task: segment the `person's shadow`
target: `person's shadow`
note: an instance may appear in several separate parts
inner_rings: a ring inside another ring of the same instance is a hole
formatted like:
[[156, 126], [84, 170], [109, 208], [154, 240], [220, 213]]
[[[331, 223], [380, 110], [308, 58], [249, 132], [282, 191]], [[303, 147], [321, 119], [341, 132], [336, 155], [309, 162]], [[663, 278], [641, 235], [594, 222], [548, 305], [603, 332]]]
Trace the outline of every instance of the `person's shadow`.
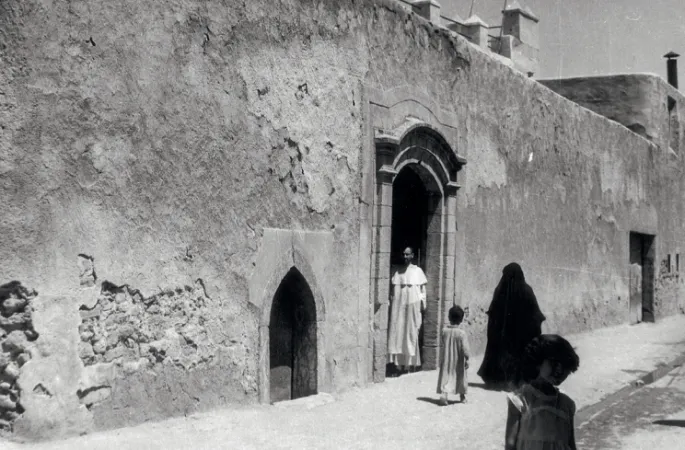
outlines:
[[653, 424], [669, 426], [681, 427], [685, 427], [685, 420], [657, 420], [653, 422]]
[[[417, 400], [422, 401], [433, 404], [437, 406], [444, 406], [440, 403], [440, 399], [436, 398], [426, 397], [417, 397]], [[463, 403], [459, 400], [448, 400], [448, 404], [447, 406], [459, 403]]]
[[[509, 392], [510, 390], [504, 383], [500, 384], [489, 384], [473, 382], [469, 382], [467, 386], [471, 387], [490, 391], [501, 392]], [[440, 403], [440, 399], [436, 398], [426, 397], [417, 397], [417, 400], [422, 401], [433, 404], [437, 406], [442, 406]], [[448, 400], [448, 405], [450, 405], [463, 402], [457, 400]]]

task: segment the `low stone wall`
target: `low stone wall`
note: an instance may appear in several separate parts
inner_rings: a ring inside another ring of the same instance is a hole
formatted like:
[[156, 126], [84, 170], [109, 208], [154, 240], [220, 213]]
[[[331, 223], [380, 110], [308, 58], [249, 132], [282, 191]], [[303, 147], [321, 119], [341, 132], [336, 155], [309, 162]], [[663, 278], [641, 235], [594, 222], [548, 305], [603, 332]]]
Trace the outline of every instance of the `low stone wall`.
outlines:
[[[24, 287], [17, 280], [0, 286], [0, 434], [10, 433], [14, 422], [24, 411], [20, 399], [21, 392], [17, 384], [17, 380], [22, 366], [31, 359], [30, 343], [36, 340], [38, 336], [32, 325], [32, 311], [31, 300], [36, 297], [37, 293]], [[40, 385], [35, 389], [41, 389]]]

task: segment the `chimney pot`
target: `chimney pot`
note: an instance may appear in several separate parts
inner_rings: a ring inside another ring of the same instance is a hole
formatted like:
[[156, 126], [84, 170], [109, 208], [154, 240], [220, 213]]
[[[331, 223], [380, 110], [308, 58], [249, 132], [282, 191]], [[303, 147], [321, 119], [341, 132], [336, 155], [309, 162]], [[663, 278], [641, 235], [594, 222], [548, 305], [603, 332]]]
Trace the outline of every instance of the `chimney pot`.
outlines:
[[680, 55], [672, 51], [663, 56], [667, 59], [667, 80], [674, 88], [678, 89], [678, 80], [677, 59]]

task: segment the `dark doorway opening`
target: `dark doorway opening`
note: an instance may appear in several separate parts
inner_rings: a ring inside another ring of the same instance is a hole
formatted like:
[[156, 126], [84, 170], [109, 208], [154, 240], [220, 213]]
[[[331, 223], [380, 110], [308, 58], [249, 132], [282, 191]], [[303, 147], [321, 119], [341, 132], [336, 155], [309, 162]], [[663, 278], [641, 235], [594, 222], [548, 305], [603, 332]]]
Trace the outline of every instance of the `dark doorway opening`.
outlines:
[[274, 402], [294, 399], [317, 394], [317, 326], [314, 296], [306, 280], [297, 269], [293, 266], [282, 280], [274, 296], [271, 312], [269, 330], [270, 370], [270, 402]]
[[[427, 206], [428, 194], [423, 182], [419, 175], [409, 167], [406, 167], [399, 172], [393, 183], [393, 194], [391, 232], [391, 275], [404, 265], [403, 253], [405, 248], [410, 247], [414, 250], [414, 263], [426, 272], [427, 215]], [[423, 322], [419, 329], [418, 348], [422, 363], [424, 358], [423, 352], [424, 340], [424, 327]], [[389, 364], [386, 368], [386, 376], [397, 375], [393, 372], [398, 369], [393, 365]]]
[[425, 271], [426, 244], [427, 192], [421, 179], [415, 171], [407, 167], [400, 171], [393, 184], [393, 196], [391, 246], [391, 268], [393, 273], [404, 264], [403, 252], [406, 247], [413, 247], [415, 256], [415, 263]]
[[630, 232], [630, 274], [629, 278], [630, 300], [630, 323], [651, 322], [655, 321], [654, 310], [655, 261], [656, 252], [655, 245], [655, 236], [634, 232]]

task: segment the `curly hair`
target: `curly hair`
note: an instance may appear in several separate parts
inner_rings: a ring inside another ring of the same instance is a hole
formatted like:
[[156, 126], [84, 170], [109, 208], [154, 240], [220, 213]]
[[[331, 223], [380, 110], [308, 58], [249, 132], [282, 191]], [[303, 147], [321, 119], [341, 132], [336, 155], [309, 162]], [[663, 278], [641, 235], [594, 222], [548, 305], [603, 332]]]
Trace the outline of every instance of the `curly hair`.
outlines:
[[450, 323], [457, 325], [461, 323], [463, 321], [464, 313], [465, 315], [464, 310], [458, 305], [456, 305], [451, 307], [449, 311], [448, 316]]
[[555, 334], [543, 334], [533, 339], [525, 348], [522, 359], [522, 364], [525, 378], [532, 379], [536, 377], [538, 371], [544, 360], [554, 361], [560, 363], [565, 370], [570, 373], [577, 371], [579, 364], [579, 357], [572, 346], [567, 340], [560, 336]]

